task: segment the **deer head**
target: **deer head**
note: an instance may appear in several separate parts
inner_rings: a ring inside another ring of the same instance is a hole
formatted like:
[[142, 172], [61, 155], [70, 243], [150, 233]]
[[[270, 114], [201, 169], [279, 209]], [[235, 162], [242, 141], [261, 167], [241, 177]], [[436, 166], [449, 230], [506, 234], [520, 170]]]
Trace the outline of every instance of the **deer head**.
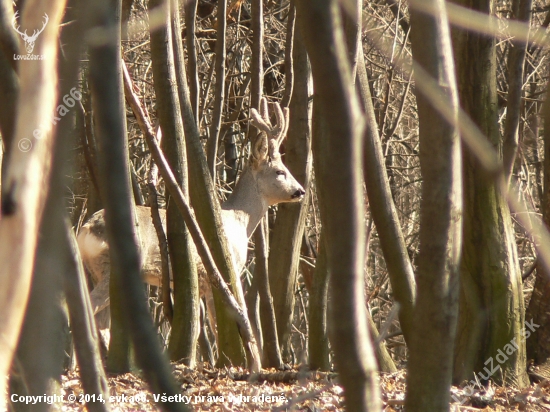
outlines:
[[300, 201], [305, 194], [303, 187], [296, 181], [282, 161], [279, 148], [287, 133], [289, 113], [287, 107], [283, 111], [278, 103], [274, 104], [276, 119], [276, 124], [272, 125], [269, 118], [267, 101], [263, 97], [260, 104], [260, 114], [255, 108], [251, 109], [251, 122], [262, 132], [257, 138], [253, 148], [250, 160], [250, 167], [255, 175], [258, 189], [271, 205], [281, 202], [293, 202]]
[[40, 34], [45, 28], [49, 20], [48, 14], [44, 14], [44, 22], [42, 28], [39, 30], [34, 30], [31, 36], [27, 35], [27, 29], [23, 32], [20, 31], [20, 27], [17, 23], [19, 12], [17, 11], [14, 16], [12, 20], [12, 25], [14, 29], [21, 37], [25, 43], [25, 47], [28, 54], [32, 54], [35, 44], [36, 40]]

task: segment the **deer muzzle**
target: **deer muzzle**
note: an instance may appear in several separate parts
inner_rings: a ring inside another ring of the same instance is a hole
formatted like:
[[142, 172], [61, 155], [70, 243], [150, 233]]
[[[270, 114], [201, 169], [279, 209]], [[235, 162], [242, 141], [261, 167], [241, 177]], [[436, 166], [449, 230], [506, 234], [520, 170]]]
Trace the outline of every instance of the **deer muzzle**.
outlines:
[[305, 193], [305, 191], [301, 188], [297, 190], [296, 189], [296, 193], [295, 191], [293, 195], [292, 193], [291, 199], [296, 200], [300, 200], [304, 197]]

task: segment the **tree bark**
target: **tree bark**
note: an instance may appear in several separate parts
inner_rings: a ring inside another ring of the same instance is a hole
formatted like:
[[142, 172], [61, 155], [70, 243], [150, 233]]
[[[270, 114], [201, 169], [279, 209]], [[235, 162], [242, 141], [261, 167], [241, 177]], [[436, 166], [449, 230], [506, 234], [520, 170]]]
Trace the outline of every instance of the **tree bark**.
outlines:
[[278, 369], [282, 368], [283, 364], [277, 333], [276, 319], [268, 274], [268, 256], [269, 252], [267, 243], [268, 233], [267, 217], [264, 217], [258, 226], [257, 234], [259, 230], [263, 232], [261, 236], [255, 236], [255, 240], [256, 266], [254, 272], [255, 280], [258, 288], [257, 292], [259, 299], [259, 307], [261, 323], [258, 334], [262, 333], [263, 362], [264, 366]]
[[[125, 292], [123, 288], [117, 288], [115, 278], [122, 275], [114, 273], [120, 268], [115, 265], [111, 265], [111, 271], [109, 280], [110, 314], [110, 331], [109, 350], [107, 360], [107, 368], [109, 372], [122, 374], [130, 371], [130, 338], [125, 323], [122, 296]], [[121, 70], [120, 65], [115, 63], [116, 77], [107, 81], [114, 81], [114, 87], [111, 97], [117, 100], [117, 114], [122, 119], [120, 124], [123, 128], [120, 133], [126, 138], [127, 133]], [[108, 11], [103, 11], [109, 14], [108, 23], [98, 23], [108, 25], [114, 31], [113, 38], [117, 45], [121, 45], [121, 0], [114, 0], [107, 3]], [[99, 125], [104, 119], [98, 119], [98, 107], [100, 103], [96, 101], [97, 97], [93, 88], [91, 86], [94, 123], [97, 127], [97, 134], [99, 153], [106, 148], [101, 147]], [[121, 56], [120, 46], [113, 50], [117, 55], [113, 58], [120, 62]], [[105, 186], [106, 182], [100, 180], [100, 189], [105, 193], [101, 186]], [[128, 155], [127, 141], [124, 148], [127, 157]], [[128, 184], [130, 184], [130, 172], [128, 168]], [[132, 216], [135, 216], [132, 202], [131, 209]], [[113, 252], [110, 248], [111, 262], [113, 261]], [[106, 64], [106, 60], [101, 60], [101, 63]], [[106, 317], [109, 312], [102, 314]], [[128, 159], [124, 163], [128, 165]], [[107, 179], [111, 179], [110, 175]]]
[[[11, 22], [14, 15], [13, 4], [8, 0], [0, 0], [0, 53], [5, 60], [11, 67], [15, 74], [17, 71], [17, 61], [10, 56], [18, 53], [19, 46], [17, 34], [12, 28]], [[21, 3], [19, 7], [23, 6]]]
[[[329, 355], [330, 353], [327, 322], [329, 274], [328, 275], [326, 249], [323, 231], [321, 231], [312, 287], [310, 293], [309, 312], [308, 316], [309, 324], [308, 348], [309, 352], [309, 365], [310, 369], [315, 370], [329, 371], [331, 367]], [[314, 125], [314, 134], [318, 128]], [[317, 111], [314, 111], [315, 118]], [[315, 135], [313, 139], [318, 139]]]
[[[251, 60], [251, 69], [252, 77], [250, 95], [250, 108], [259, 109], [260, 102], [263, 92], [263, 46], [263, 35], [264, 31], [263, 26], [263, 2], [260, 0], [251, 0], [251, 25], [253, 38], [251, 48], [252, 53]], [[256, 135], [255, 128], [251, 126], [252, 143], [254, 143]], [[253, 80], [256, 75], [257, 81]]]
[[188, 65], [188, 69], [189, 97], [191, 109], [195, 119], [195, 123], [198, 123], [199, 109], [199, 91], [200, 89], [198, 75], [197, 59], [196, 44], [195, 45], [196, 37], [195, 33], [196, 31], [196, 16], [198, 0], [189, 0], [184, 3], [185, 17], [186, 38]]
[[[51, 149], [53, 138], [53, 126], [50, 119], [55, 110], [57, 72], [56, 67], [58, 44], [59, 25], [66, 1], [60, 0], [45, 3], [40, 1], [27, 0], [21, 14], [22, 23], [31, 27], [41, 27], [45, 12], [49, 17], [49, 23], [36, 41], [33, 53], [45, 55], [44, 60], [24, 61], [19, 70], [21, 88], [17, 105], [14, 140], [9, 155], [9, 163], [3, 177], [0, 228], [0, 303], [0, 311], [3, 315], [0, 319], [0, 376], [8, 375], [19, 335], [29, 295], [31, 278], [38, 237], [38, 232], [48, 188], [48, 181], [51, 164]], [[0, 388], [0, 410], [6, 409], [6, 379]], [[26, 54], [26, 50], [22, 47], [19, 53]]]
[[[271, 250], [269, 261], [270, 284], [273, 295], [273, 301], [277, 323], [277, 332], [283, 353], [287, 353], [294, 311], [296, 282], [302, 240], [310, 197], [308, 194], [300, 204], [279, 204], [276, 223], [272, 233]], [[312, 92], [310, 82], [310, 68], [306, 50], [299, 31], [295, 32], [294, 38], [293, 53], [292, 59], [294, 76], [292, 97], [290, 101], [289, 129], [287, 138], [284, 143], [285, 151], [284, 161], [291, 173], [306, 190], [309, 185], [311, 170], [311, 128], [312, 106], [310, 99]]]
[[[258, 295], [249, 297], [252, 303], [259, 306], [259, 322], [256, 318], [256, 331], [263, 350], [263, 359], [267, 362], [266, 366], [278, 368], [282, 367], [282, 360], [280, 348], [280, 341], [277, 333], [276, 316], [273, 299], [271, 293], [268, 257], [270, 248], [266, 217], [264, 216], [255, 230], [254, 235], [256, 264], [254, 270], [253, 286], [249, 292]], [[252, 9], [251, 24], [253, 32], [252, 48], [250, 108], [260, 109], [260, 102], [262, 97], [264, 81], [263, 62], [264, 33], [263, 24], [264, 17], [262, 0], [252, 0]], [[255, 146], [258, 135], [258, 129], [250, 124], [249, 133], [251, 144]], [[250, 313], [257, 315], [256, 308], [252, 306]]]
[[217, 153], [220, 136], [220, 131], [225, 100], [225, 82], [226, 60], [226, 52], [227, 0], [219, 0], [217, 4], [217, 18], [216, 22], [217, 26], [216, 31], [217, 31], [215, 51], [215, 68], [216, 78], [214, 96], [214, 105], [210, 133], [207, 144], [207, 159], [209, 168], [213, 181], [216, 182], [216, 173]]
[[[94, 101], [94, 110], [96, 114], [98, 135], [101, 148], [99, 157], [101, 180], [104, 184], [101, 188], [105, 205], [106, 232], [111, 254], [111, 280], [117, 290], [124, 291], [121, 295], [121, 305], [124, 316], [124, 325], [130, 333], [138, 366], [143, 370], [143, 374], [153, 393], [165, 393], [169, 396], [177, 395], [178, 391], [171, 375], [170, 365], [162, 353], [146, 301], [145, 291], [140, 276], [140, 261], [135, 231], [128, 163], [124, 118], [124, 102], [118, 88], [122, 86], [120, 72], [121, 68], [120, 49], [115, 20], [108, 0], [93, 3], [92, 21], [110, 35], [109, 41], [90, 44], [90, 78]], [[161, 403], [162, 410], [180, 411], [189, 409], [179, 403]]]
[[10, 24], [13, 17], [13, 8], [12, 3], [8, 0], [0, 0], [0, 131], [4, 148], [4, 153], [0, 160], [0, 178], [5, 175], [8, 162], [8, 158], [7, 154], [10, 152], [15, 130], [17, 99], [19, 92], [19, 80], [16, 72], [17, 68], [16, 62], [12, 56], [18, 51], [18, 43]]
[[[176, 32], [180, 33], [178, 2], [170, 1], [164, 7], [164, 24], [151, 33], [151, 56], [159, 120], [163, 136], [162, 143], [169, 164], [182, 191], [187, 194], [188, 183], [187, 160], [184, 139], [184, 132], [178, 93], [176, 69], [180, 69], [184, 65], [181, 41], [176, 39]], [[169, 197], [167, 203], [167, 235], [174, 286], [174, 321], [172, 325], [172, 333], [169, 344], [169, 355], [172, 360], [182, 359], [187, 366], [194, 367], [196, 360], [196, 346], [199, 334], [199, 320], [200, 314], [198, 276], [191, 249], [191, 238], [184, 221], [176, 205]], [[156, 0], [149, 3], [150, 8], [161, 6], [165, 2]], [[179, 81], [186, 81], [184, 73], [178, 77], [184, 77]]]
[[99, 396], [101, 394], [107, 403], [91, 402], [86, 407], [92, 412], [104, 412], [110, 410], [108, 401], [110, 394], [100, 353], [98, 336], [91, 305], [84, 270], [80, 256], [76, 239], [68, 221], [65, 221], [65, 241], [67, 245], [66, 267], [64, 279], [64, 291], [67, 301], [71, 329], [73, 338], [76, 357], [83, 389], [86, 394]]
[[210, 281], [215, 288], [219, 289], [222, 302], [226, 307], [229, 317], [237, 322], [239, 326], [239, 331], [245, 343], [245, 347], [249, 361], [249, 368], [254, 372], [261, 370], [261, 361], [250, 323], [246, 315], [246, 308], [239, 304], [236, 298], [231, 292], [219, 271], [202, 233], [187, 201], [167, 163], [153, 134], [152, 127], [148, 122], [137, 98], [133, 92], [131, 81], [125, 69], [125, 87], [126, 97], [136, 116], [139, 126], [143, 132], [153, 158], [158, 166], [167, 188], [181, 212], [193, 238], [199, 255], [204, 265]]
[[[523, 388], [527, 384], [525, 342], [521, 335], [524, 325], [524, 307], [521, 275], [519, 268], [515, 238], [509, 208], [496, 180], [488, 176], [473, 153], [466, 148], [463, 152], [464, 212], [463, 246], [460, 277], [460, 297], [454, 365], [454, 382], [473, 379], [472, 373], [476, 372], [481, 381], [491, 378], [499, 381], [504, 377], [507, 382]], [[453, 35], [455, 59], [457, 63], [457, 76], [461, 105], [498, 153], [502, 150], [498, 126], [498, 111], [496, 87], [496, 47], [494, 38], [457, 29]], [[487, 363], [515, 339], [518, 349], [510, 352], [499, 366], [500, 371], [495, 374]], [[463, 0], [461, 5], [487, 14], [491, 13], [492, 0]]]
[[[365, 128], [364, 134], [366, 138], [363, 159], [364, 164], [363, 171], [364, 181], [370, 176], [371, 195], [374, 188], [379, 189], [376, 184], [380, 186], [386, 185], [380, 191], [382, 195], [387, 193], [389, 200], [381, 196], [379, 201], [377, 197], [374, 201], [382, 203], [386, 201], [384, 213], [392, 214], [395, 219], [392, 223], [396, 227], [389, 228], [402, 237], [395, 237], [395, 247], [399, 249], [402, 255], [397, 257], [408, 256], [397, 217], [386, 174], [377, 126], [371, 99], [364, 59], [363, 45], [361, 40], [362, 28], [361, 20], [353, 16], [347, 12], [344, 16], [344, 27], [349, 58], [352, 69], [352, 77], [356, 85], [356, 89], [366, 115], [367, 123], [370, 127]], [[379, 369], [385, 372], [397, 370], [389, 354], [383, 341], [378, 342], [378, 332], [368, 308], [366, 311], [367, 323], [371, 339], [374, 343], [374, 349]], [[404, 317], [409, 314], [406, 310], [412, 309], [414, 298], [414, 279], [412, 285], [412, 294], [407, 295], [406, 301], [410, 302], [408, 307], [401, 311]], [[405, 276], [405, 285], [410, 287], [411, 282], [407, 280], [413, 279], [412, 267], [409, 261], [409, 272], [403, 272], [394, 276], [400, 279], [401, 274], [411, 275], [409, 279]], [[362, 0], [354, 2], [354, 12], [355, 16], [360, 16], [362, 12]], [[398, 288], [402, 284], [397, 282], [398, 296], [402, 298], [402, 290]], [[388, 252], [391, 247], [386, 244], [382, 251]], [[380, 223], [382, 218], [378, 209], [378, 218]], [[374, 151], [378, 142], [379, 152]], [[370, 165], [372, 176], [367, 172]], [[389, 238], [385, 234], [380, 237]], [[380, 175], [380, 181], [375, 180]], [[409, 315], [412, 320], [412, 310]], [[366, 158], [369, 154], [373, 158]], [[365, 248], [368, 249], [368, 241]], [[377, 171], [376, 166], [380, 167]], [[388, 267], [392, 266], [393, 262]]]
[[[423, 93], [419, 86], [416, 91], [419, 119], [420, 163], [423, 180], [420, 213], [419, 253], [417, 276], [417, 296], [413, 322], [413, 333], [410, 340], [407, 378], [406, 411], [449, 411], [453, 349], [457, 312], [457, 295], [461, 242], [462, 218], [461, 166], [459, 133], [455, 125], [448, 123], [441, 112]], [[454, 119], [458, 118], [458, 98], [452, 56], [452, 48], [444, 0], [433, 0], [429, 3], [435, 15], [424, 14], [415, 10], [413, 2], [411, 10], [411, 40], [416, 76], [421, 72], [430, 77], [439, 87], [439, 100], [451, 109]]]
[[[66, 238], [65, 220], [66, 216], [65, 193], [67, 170], [67, 159], [70, 154], [69, 150], [74, 133], [73, 127], [75, 112], [71, 111], [60, 119], [53, 149], [52, 171], [49, 180], [49, 191], [40, 227], [40, 233], [35, 260], [29, 301], [17, 349], [17, 361], [12, 365], [13, 372], [10, 377], [11, 394], [24, 395], [59, 394], [65, 354], [65, 345], [69, 339], [67, 314], [64, 309], [63, 284], [63, 274], [69, 270], [66, 258], [70, 251]], [[70, 96], [71, 89], [76, 88], [81, 44], [84, 30], [80, 24], [65, 26], [61, 35], [62, 41], [68, 43], [64, 59], [59, 61], [60, 85], [57, 106], [66, 104], [62, 99]], [[48, 410], [49, 405], [42, 403], [31, 405], [18, 402], [13, 404], [14, 410]], [[65, 16], [65, 21], [81, 17], [82, 12], [77, 1], [72, 1], [70, 7], [71, 16]]]
[[384, 157], [366, 71], [363, 50], [361, 49], [358, 63], [357, 76], [357, 87], [365, 114], [367, 125], [364, 137], [364, 152], [363, 156], [364, 168], [363, 173], [371, 212], [377, 231], [395, 299], [400, 306], [399, 311], [399, 321], [406, 342], [408, 343], [413, 331], [413, 320], [416, 286], [413, 269], [408, 253], [391, 191]]
[[[548, 363], [550, 356], [550, 271], [546, 265], [539, 260], [536, 267], [536, 277], [533, 291], [526, 314], [525, 319], [529, 322], [531, 321], [539, 326], [531, 335], [527, 341], [527, 351], [528, 359], [533, 359], [536, 365]], [[547, 229], [550, 229], [550, 87], [548, 87], [546, 101], [543, 107], [544, 132], [543, 136], [544, 142], [544, 154], [543, 195], [541, 203], [542, 218], [543, 222]]]
[[[520, 123], [524, 65], [527, 45], [525, 41], [512, 41], [508, 57], [508, 101], [503, 143], [503, 162], [505, 177], [509, 185], [513, 171], [518, 147], [519, 137], [519, 129]], [[532, 0], [514, 0], [512, 3], [513, 16], [517, 21], [525, 23], [528, 25], [530, 21]]]
[[[194, 177], [190, 181], [190, 196], [197, 220], [209, 246], [216, 264], [223, 276], [225, 281], [229, 284], [238, 303], [246, 311], [246, 307], [240, 279], [236, 273], [230, 256], [228, 243], [224, 231], [221, 219], [221, 209], [214, 186], [214, 183], [208, 170], [207, 160], [202, 145], [198, 128], [195, 119], [198, 115], [193, 113], [192, 102], [189, 88], [186, 82], [178, 80], [178, 89], [182, 115], [188, 159], [189, 175]], [[218, 324], [218, 339], [219, 351], [218, 366], [235, 365], [242, 365], [246, 363], [245, 353], [236, 324], [223, 303], [223, 298], [218, 290], [214, 290], [214, 298], [216, 305], [216, 317]], [[185, 65], [180, 65], [182, 71]]]
[[381, 338], [371, 314], [367, 309], [367, 317], [368, 327], [371, 339], [374, 343], [375, 354], [378, 366], [379, 372], [391, 373], [396, 372], [397, 368], [390, 354], [387, 349], [386, 345], [384, 341], [384, 337]]
[[364, 246], [365, 240], [364, 207], [361, 178], [362, 171], [361, 138], [364, 125], [360, 116], [359, 104], [353, 87], [337, 0], [314, 1], [302, 0], [297, 2], [297, 18], [311, 62], [316, 98], [319, 102], [320, 114], [326, 125], [327, 139], [313, 141], [313, 150], [318, 187], [321, 218], [326, 235], [328, 269], [331, 279], [331, 297], [332, 303], [330, 313], [331, 341], [345, 394], [345, 404], [348, 411], [376, 411], [381, 409], [376, 372], [376, 363], [371, 342], [368, 335], [364, 296]]

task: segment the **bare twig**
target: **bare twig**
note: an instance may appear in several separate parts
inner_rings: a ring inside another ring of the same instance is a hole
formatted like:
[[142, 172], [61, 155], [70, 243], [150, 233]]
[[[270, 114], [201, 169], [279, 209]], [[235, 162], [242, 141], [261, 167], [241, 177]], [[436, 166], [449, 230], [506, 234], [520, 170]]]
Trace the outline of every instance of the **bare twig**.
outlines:
[[226, 18], [227, 4], [227, 0], [218, 0], [217, 23], [217, 29], [216, 52], [215, 61], [216, 79], [214, 97], [214, 105], [210, 135], [207, 144], [207, 157], [208, 165], [213, 181], [216, 181], [217, 150], [219, 141], [222, 116], [225, 97], [225, 82], [226, 60], [226, 30], [227, 22]]

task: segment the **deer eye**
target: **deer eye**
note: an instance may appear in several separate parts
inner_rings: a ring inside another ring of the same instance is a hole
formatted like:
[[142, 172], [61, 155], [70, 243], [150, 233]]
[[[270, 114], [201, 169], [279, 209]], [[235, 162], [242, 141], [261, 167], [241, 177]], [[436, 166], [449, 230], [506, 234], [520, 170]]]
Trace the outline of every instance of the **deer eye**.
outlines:
[[286, 177], [286, 172], [283, 170], [277, 170], [276, 173], [279, 177], [280, 176]]

